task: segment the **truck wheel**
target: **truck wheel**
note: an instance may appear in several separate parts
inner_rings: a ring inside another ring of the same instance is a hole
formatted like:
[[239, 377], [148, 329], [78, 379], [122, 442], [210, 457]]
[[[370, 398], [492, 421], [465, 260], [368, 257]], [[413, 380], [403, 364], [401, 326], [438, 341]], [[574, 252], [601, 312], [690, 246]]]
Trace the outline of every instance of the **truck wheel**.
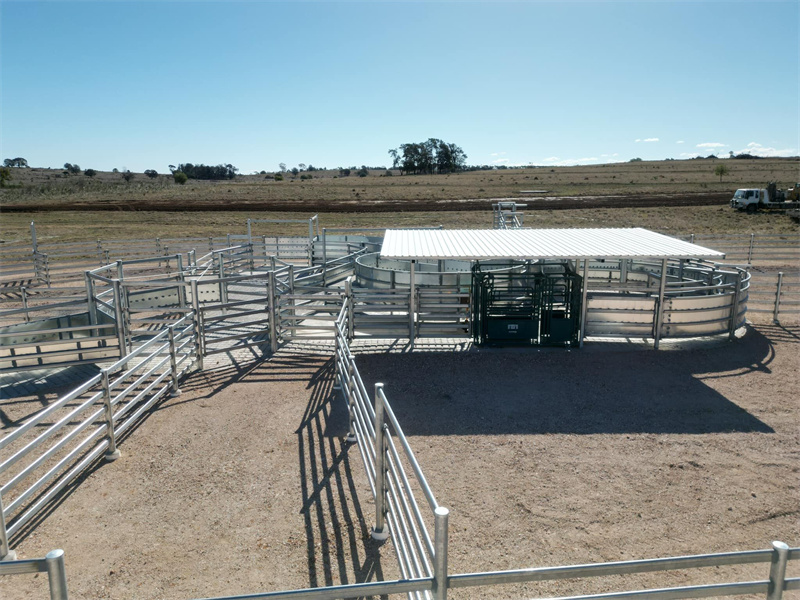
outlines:
[[755, 214], [757, 210], [757, 205], [753, 203], [754, 204], [749, 204], [746, 209], [747, 214]]

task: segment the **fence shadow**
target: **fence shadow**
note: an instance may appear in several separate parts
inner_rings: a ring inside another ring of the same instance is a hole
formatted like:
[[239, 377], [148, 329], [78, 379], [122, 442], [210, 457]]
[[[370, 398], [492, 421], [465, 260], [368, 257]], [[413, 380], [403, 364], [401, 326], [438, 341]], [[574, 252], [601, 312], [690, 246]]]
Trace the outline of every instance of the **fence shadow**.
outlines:
[[[770, 336], [752, 328], [742, 340], [702, 350], [655, 351], [651, 350], [587, 352], [545, 351], [509, 352], [497, 351], [442, 355], [420, 354], [363, 355], [356, 359], [368, 390], [377, 380], [385, 383], [388, 398], [408, 435], [655, 433], [699, 434], [729, 432], [775, 433], [771, 427], [706, 384], [707, 380], [726, 377], [740, 377], [755, 371], [768, 373], [776, 351]], [[781, 329], [775, 335], [787, 336]]]
[[[371, 539], [367, 518], [363, 512], [353, 473], [363, 471], [356, 447], [346, 441], [348, 430], [348, 411], [340, 392], [333, 389], [335, 371], [333, 360], [329, 359], [312, 377], [309, 383], [310, 398], [296, 433], [301, 484], [301, 512], [304, 516], [307, 538], [309, 585], [313, 587], [365, 582], [384, 579], [380, 551], [381, 544]], [[354, 581], [349, 580], [349, 572], [354, 574]], [[353, 456], [358, 464], [350, 464]]]

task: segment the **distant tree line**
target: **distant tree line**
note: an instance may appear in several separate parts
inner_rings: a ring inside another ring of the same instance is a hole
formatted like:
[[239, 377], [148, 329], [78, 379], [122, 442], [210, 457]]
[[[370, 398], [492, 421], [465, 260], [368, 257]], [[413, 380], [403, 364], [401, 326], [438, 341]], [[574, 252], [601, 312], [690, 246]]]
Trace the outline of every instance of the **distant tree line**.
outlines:
[[399, 168], [402, 173], [420, 174], [451, 173], [465, 169], [467, 156], [461, 148], [453, 143], [448, 143], [442, 140], [430, 137], [426, 142], [401, 144], [398, 149], [390, 149], [388, 152], [393, 161], [393, 168]]
[[3, 167], [10, 167], [25, 168], [29, 167], [28, 162], [26, 159], [19, 157], [12, 159], [4, 159]]
[[182, 172], [190, 179], [214, 180], [233, 179], [239, 169], [230, 164], [212, 166], [200, 164], [196, 165], [190, 163], [186, 163], [176, 166], [170, 165], [170, 169], [173, 173], [178, 172]]

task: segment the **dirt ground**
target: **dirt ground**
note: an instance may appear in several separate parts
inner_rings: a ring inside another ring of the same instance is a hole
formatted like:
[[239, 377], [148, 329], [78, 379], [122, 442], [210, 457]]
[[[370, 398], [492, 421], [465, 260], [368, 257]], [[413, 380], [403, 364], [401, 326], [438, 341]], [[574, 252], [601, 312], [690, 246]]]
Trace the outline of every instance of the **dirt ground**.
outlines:
[[[356, 360], [368, 386], [380, 380], [439, 502], [450, 509], [450, 573], [454, 573], [765, 548], [775, 539], [800, 546], [798, 474], [800, 470], [799, 384], [800, 326], [756, 325], [740, 340], [687, 349], [655, 351], [625, 344], [588, 344], [582, 350], [476, 349], [466, 352], [362, 354]], [[54, 548], [64, 548], [71, 599], [183, 599], [395, 578], [398, 572], [390, 541], [381, 547], [369, 538], [374, 507], [358, 451], [345, 443], [346, 408], [332, 389], [332, 364], [327, 358], [283, 351], [268, 361], [195, 375], [183, 383], [183, 395], [165, 402], [121, 443], [122, 459], [94, 469], [53, 507], [49, 514], [16, 541], [20, 558], [39, 557]], [[601, 592], [607, 590], [743, 579], [766, 579], [767, 564], [743, 568], [638, 576], [622, 581], [614, 578], [485, 589], [451, 590], [450, 598], [513, 598]], [[0, 579], [0, 599], [47, 598], [44, 577], [20, 576]], [[800, 568], [793, 562], [788, 574], [798, 576]]]

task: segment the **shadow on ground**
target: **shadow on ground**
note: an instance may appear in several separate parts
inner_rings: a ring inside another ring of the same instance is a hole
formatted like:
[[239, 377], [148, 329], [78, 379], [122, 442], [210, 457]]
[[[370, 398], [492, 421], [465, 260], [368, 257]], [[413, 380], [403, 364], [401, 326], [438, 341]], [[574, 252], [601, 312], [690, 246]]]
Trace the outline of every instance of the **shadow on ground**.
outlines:
[[504, 351], [500, 349], [448, 355], [415, 354], [361, 355], [356, 359], [368, 390], [377, 382], [384, 383], [387, 396], [407, 435], [558, 434], [681, 433], [750, 432], [773, 433], [772, 428], [707, 385], [704, 381], [724, 377], [741, 377], [754, 371], [769, 373], [777, 342], [800, 342], [796, 330], [775, 326], [749, 330], [743, 339], [704, 349], [669, 351], [611, 349], [599, 352], [565, 351]]

